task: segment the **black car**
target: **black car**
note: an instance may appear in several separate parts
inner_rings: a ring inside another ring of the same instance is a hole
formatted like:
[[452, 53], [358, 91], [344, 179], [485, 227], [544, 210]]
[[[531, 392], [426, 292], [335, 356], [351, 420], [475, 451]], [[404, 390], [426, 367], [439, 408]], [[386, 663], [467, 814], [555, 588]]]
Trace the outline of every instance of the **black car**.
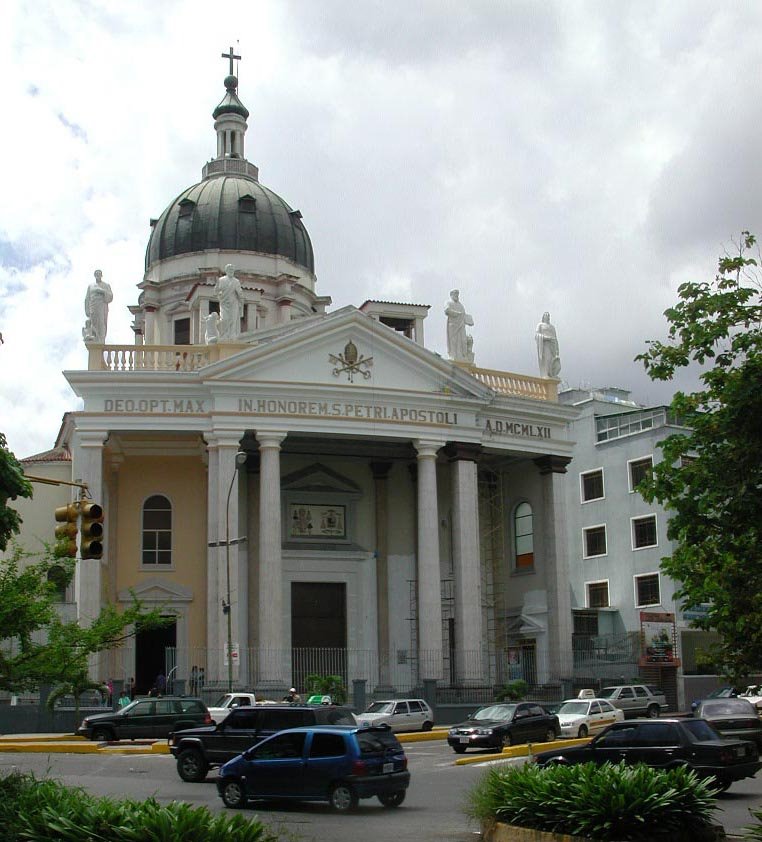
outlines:
[[762, 723], [756, 709], [752, 703], [745, 699], [728, 697], [722, 698], [707, 699], [699, 702], [694, 713], [694, 718], [707, 720], [724, 738], [750, 740], [757, 745], [758, 750], [762, 750]]
[[206, 705], [201, 699], [188, 697], [166, 697], [156, 698], [139, 698], [119, 710], [85, 716], [76, 734], [98, 741], [107, 741], [144, 738], [153, 739], [166, 738], [175, 730], [210, 724], [212, 720]]
[[643, 763], [651, 767], [667, 769], [682, 766], [690, 767], [702, 778], [714, 776], [721, 791], [727, 789], [733, 781], [754, 776], [761, 765], [757, 747], [749, 741], [724, 739], [705, 719], [623, 720], [612, 725], [587, 744], [538, 753], [534, 759], [541, 766], [556, 764], [571, 765], [590, 762], [600, 765], [607, 762], [632, 764]]
[[220, 766], [275, 733], [287, 729], [314, 725], [337, 726], [341, 725], [356, 726], [356, 719], [350, 708], [334, 705], [307, 705], [280, 704], [272, 705], [241, 706], [232, 710], [224, 720], [216, 725], [179, 731], [170, 735], [169, 750], [176, 759], [178, 774], [184, 781], [195, 782], [204, 780], [210, 768]]
[[560, 733], [560, 726], [557, 716], [547, 713], [539, 703], [531, 702], [493, 704], [480, 708], [465, 721], [451, 727], [448, 733], [447, 741], [456, 753], [464, 753], [468, 747], [498, 749], [518, 743], [554, 741]]

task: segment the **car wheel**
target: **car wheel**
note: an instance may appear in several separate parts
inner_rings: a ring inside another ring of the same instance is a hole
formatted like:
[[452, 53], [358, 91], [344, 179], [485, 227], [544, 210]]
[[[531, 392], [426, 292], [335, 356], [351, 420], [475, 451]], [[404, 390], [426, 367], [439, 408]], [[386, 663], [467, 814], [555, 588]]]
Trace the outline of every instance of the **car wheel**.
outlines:
[[105, 741], [109, 741], [113, 739], [113, 735], [110, 729], [105, 728], [101, 727], [96, 727], [92, 733], [92, 740], [100, 742]]
[[711, 789], [718, 793], [722, 793], [728, 790], [731, 784], [730, 780], [717, 778], [716, 781], [710, 784]]
[[501, 747], [509, 747], [513, 745], [514, 741], [511, 732], [507, 732], [502, 735], [501, 740]]
[[244, 788], [242, 782], [236, 779], [232, 779], [225, 782], [221, 791], [221, 796], [224, 804], [229, 808], [238, 809], [244, 807], [246, 803], [246, 798]]
[[550, 726], [546, 731], [544, 741], [547, 742], [551, 742], [555, 741], [556, 737], [555, 730]]
[[567, 766], [569, 765], [568, 761], [561, 757], [557, 758], [550, 758], [543, 766]]
[[588, 736], [588, 727], [585, 725], [581, 725], [578, 732], [578, 737], [580, 738], [584, 738]]
[[650, 705], [647, 710], [647, 714], [648, 718], [659, 718], [660, 709], [658, 705]]
[[406, 794], [406, 790], [399, 790], [394, 792], [382, 794], [378, 796], [380, 802], [384, 807], [391, 808], [395, 808], [401, 805], [405, 799]]
[[455, 753], [459, 754], [463, 754], [466, 750], [466, 746], [462, 745], [453, 745], [452, 747]]
[[428, 732], [432, 730], [433, 726], [433, 722], [429, 721], [425, 721], [422, 726], [422, 731], [424, 732]]
[[355, 791], [350, 785], [343, 783], [333, 785], [329, 792], [329, 802], [332, 809], [338, 812], [347, 812], [355, 809], [358, 803], [358, 797]]
[[180, 777], [187, 782], [200, 782], [205, 779], [208, 771], [208, 765], [200, 753], [194, 749], [188, 749], [181, 752], [177, 760], [177, 770]]

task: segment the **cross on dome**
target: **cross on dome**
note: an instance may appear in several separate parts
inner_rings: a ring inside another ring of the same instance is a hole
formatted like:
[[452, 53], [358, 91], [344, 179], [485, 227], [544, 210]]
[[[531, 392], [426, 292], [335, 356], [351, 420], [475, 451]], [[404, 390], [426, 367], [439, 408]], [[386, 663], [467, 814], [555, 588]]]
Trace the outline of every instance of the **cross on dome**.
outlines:
[[225, 53], [221, 54], [221, 57], [229, 60], [230, 64], [229, 71], [229, 75], [234, 75], [233, 61], [242, 59], [240, 55], [236, 55], [232, 46], [229, 49], [229, 53]]

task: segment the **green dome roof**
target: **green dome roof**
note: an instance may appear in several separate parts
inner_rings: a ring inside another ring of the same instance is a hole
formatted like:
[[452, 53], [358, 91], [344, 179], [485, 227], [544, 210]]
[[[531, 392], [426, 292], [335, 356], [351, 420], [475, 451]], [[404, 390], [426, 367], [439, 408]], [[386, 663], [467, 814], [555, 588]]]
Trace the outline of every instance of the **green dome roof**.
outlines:
[[239, 175], [219, 175], [204, 180], [188, 188], [173, 200], [153, 226], [146, 253], [146, 269], [158, 261], [182, 254], [210, 250], [241, 250], [285, 257], [314, 273], [314, 258], [311, 242], [298, 210], [294, 210], [276, 194], [253, 179]]

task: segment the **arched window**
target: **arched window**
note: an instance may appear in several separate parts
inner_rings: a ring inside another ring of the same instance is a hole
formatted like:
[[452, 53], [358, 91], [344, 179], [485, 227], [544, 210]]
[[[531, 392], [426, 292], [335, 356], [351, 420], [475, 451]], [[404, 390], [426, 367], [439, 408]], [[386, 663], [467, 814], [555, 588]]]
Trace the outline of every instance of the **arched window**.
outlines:
[[169, 500], [161, 495], [155, 495], [148, 498], [143, 505], [142, 540], [142, 565], [171, 565], [172, 561], [171, 547], [172, 529], [172, 509]]
[[533, 535], [533, 515], [532, 508], [529, 503], [523, 502], [516, 507], [514, 514], [514, 536], [515, 570], [531, 570], [534, 566]]

